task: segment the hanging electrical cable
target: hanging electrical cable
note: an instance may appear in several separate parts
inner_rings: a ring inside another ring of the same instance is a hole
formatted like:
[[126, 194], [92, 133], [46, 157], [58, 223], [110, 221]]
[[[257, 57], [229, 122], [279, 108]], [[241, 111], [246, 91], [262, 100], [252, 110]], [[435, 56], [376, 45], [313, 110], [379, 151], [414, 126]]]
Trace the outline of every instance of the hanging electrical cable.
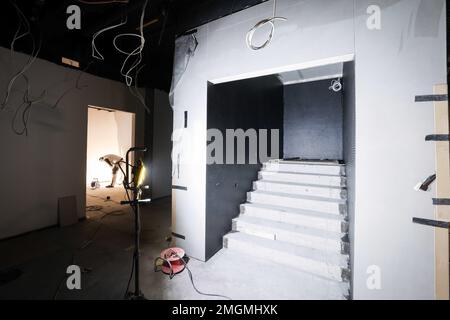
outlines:
[[145, 101], [145, 97], [140, 93], [138, 86], [138, 79], [140, 71], [147, 65], [144, 64], [137, 69], [135, 77], [134, 86], [130, 86], [128, 87], [131, 94], [136, 97], [139, 101], [144, 107], [148, 114], [150, 114], [150, 110]]
[[[29, 35], [31, 40], [32, 46], [32, 51], [26, 63], [17, 73], [13, 75], [8, 84], [5, 96], [2, 103], [0, 105], [0, 110], [4, 110], [9, 102], [11, 91], [17, 79], [27, 71], [35, 61], [41, 49], [41, 45], [42, 37], [40, 39], [39, 45], [36, 50], [36, 42], [31, 32], [31, 28], [29, 22], [23, 13], [14, 1], [10, 0], [10, 2], [14, 7], [19, 18], [19, 26], [17, 30], [11, 43], [11, 54], [13, 58], [15, 52], [14, 49], [15, 42], [19, 39]], [[20, 35], [19, 35], [22, 24], [26, 27], [26, 31]]]
[[96, 38], [101, 34], [105, 32], [124, 25], [127, 23], [127, 17], [125, 17], [123, 21], [122, 21], [118, 24], [110, 26], [100, 30], [93, 35], [91, 43], [92, 53], [93, 54], [91, 54], [93, 58], [104, 61], [105, 60], [104, 57], [97, 48], [95, 42]]
[[[22, 12], [15, 3], [11, 0], [8, 1], [14, 6], [14, 7], [19, 20], [19, 24], [17, 29], [13, 37], [13, 39], [10, 46], [11, 51], [11, 55], [13, 56], [15, 52], [14, 47], [15, 49], [15, 42], [26, 36], [31, 34], [31, 28], [29, 23], [25, 17]], [[26, 29], [23, 33], [19, 35], [20, 31], [22, 28], [23, 25]]]
[[[145, 38], [143, 33], [144, 25], [145, 12], [148, 4], [148, 0], [144, 2], [140, 19], [139, 34], [131, 33], [124, 33], [116, 35], [113, 40], [113, 44], [116, 50], [120, 53], [127, 56], [124, 60], [120, 69], [120, 73], [125, 79], [126, 84], [129, 88], [132, 84], [133, 78], [130, 74], [139, 66], [142, 61], [143, 57], [143, 52], [145, 44]], [[103, 33], [110, 30], [117, 28], [126, 24], [128, 20], [126, 16], [125, 19], [119, 23], [105, 28], [96, 32], [93, 36], [91, 43], [92, 53], [92, 57], [103, 61], [104, 57], [97, 48], [95, 41], [98, 36]], [[139, 46], [134, 49], [130, 51], [125, 50], [121, 49], [118, 43], [121, 39], [126, 37], [130, 38], [137, 38], [139, 41]], [[136, 57], [135, 61], [130, 60], [134, 57]]]
[[83, 89], [88, 87], [88, 85], [82, 85], [82, 86], [79, 84], [81, 77], [89, 68], [93, 62], [94, 61], [90, 61], [87, 66], [83, 70], [79, 70], [79, 73], [76, 79], [75, 85], [66, 90], [56, 101], [52, 106], [53, 109], [57, 108], [59, 104], [65, 97], [68, 94], [72, 91], [76, 89], [79, 90], [83, 90]]
[[[127, 86], [130, 87], [133, 81], [133, 77], [129, 75], [139, 66], [142, 61], [143, 57], [143, 52], [145, 44], [145, 38], [143, 33], [144, 25], [144, 21], [146, 9], [148, 4], [148, 0], [146, 0], [143, 6], [141, 15], [140, 20], [139, 34], [131, 33], [125, 33], [116, 35], [113, 40], [113, 44], [117, 51], [127, 56], [124, 61], [120, 70], [121, 75], [124, 76]], [[140, 45], [131, 51], [122, 50], [118, 45], [118, 40], [124, 37], [132, 37], [140, 39]], [[137, 57], [131, 64], [127, 69], [127, 65], [132, 57]]]
[[[11, 128], [14, 133], [18, 135], [24, 135], [28, 136], [28, 122], [31, 109], [34, 103], [35, 104], [43, 101], [46, 94], [46, 90], [44, 90], [38, 98], [34, 99], [30, 99], [30, 93], [31, 87], [30, 89], [29, 81], [25, 74], [22, 74], [26, 84], [26, 88], [25, 92], [23, 96], [23, 101], [21, 105], [15, 109], [13, 118], [11, 122]], [[16, 124], [16, 120], [19, 114], [20, 112], [21, 114], [22, 129], [17, 129]]]
[[[27, 70], [33, 63], [36, 59], [40, 51], [42, 44], [42, 36], [40, 37], [38, 46], [36, 50], [36, 42], [32, 34], [29, 22], [15, 3], [11, 2], [16, 9], [20, 21], [18, 30], [15, 34], [11, 44], [11, 58], [14, 59], [14, 45], [17, 39], [25, 35], [30, 35], [32, 43], [32, 53], [23, 68], [12, 77], [8, 85], [7, 91], [1, 109], [4, 109], [9, 101], [12, 88], [15, 82], [21, 77], [24, 79], [26, 85], [21, 104], [15, 110], [11, 123], [11, 128], [14, 133], [18, 135], [24, 135], [28, 136], [28, 122], [32, 106], [35, 104], [43, 101], [46, 94], [47, 94], [47, 90], [43, 90], [40, 96], [35, 99], [30, 99], [31, 89], [29, 80], [25, 73]], [[19, 114], [21, 114], [22, 129], [17, 129], [16, 124]], [[22, 24], [26, 26], [26, 31], [20, 35], [19, 35]]]
[[[253, 50], [259, 50], [264, 48], [268, 46], [272, 40], [274, 36], [275, 30], [275, 21], [287, 21], [287, 18], [281, 17], [276, 17], [277, 5], [277, 0], [273, 0], [273, 14], [271, 18], [264, 19], [260, 21], [252, 28], [247, 32], [246, 38], [246, 42], [248, 47]], [[257, 45], [253, 44], [253, 38], [256, 31], [267, 24], [271, 25], [270, 26], [270, 32], [266, 41], [261, 45]]]

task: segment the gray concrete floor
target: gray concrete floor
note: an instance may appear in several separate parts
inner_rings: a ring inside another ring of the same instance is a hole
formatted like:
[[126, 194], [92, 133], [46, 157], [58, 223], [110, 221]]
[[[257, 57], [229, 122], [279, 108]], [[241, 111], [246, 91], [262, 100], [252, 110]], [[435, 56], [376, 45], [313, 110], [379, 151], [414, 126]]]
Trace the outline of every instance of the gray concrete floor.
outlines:
[[[0, 269], [19, 268], [23, 273], [18, 279], [0, 286], [0, 299], [123, 299], [131, 268], [133, 248], [133, 216], [131, 210], [118, 204], [124, 197], [123, 189], [119, 187], [112, 189], [88, 190], [87, 202], [88, 207], [87, 220], [66, 228], [51, 228], [0, 242]], [[189, 263], [197, 288], [204, 292], [225, 295], [233, 299], [343, 299], [339, 284], [278, 265], [226, 250], [222, 250], [206, 263], [192, 259]], [[187, 272], [183, 272], [171, 280], [163, 274], [154, 272], [153, 263], [161, 250], [167, 247], [166, 237], [170, 235], [171, 203], [168, 198], [156, 201], [142, 208], [142, 242], [141, 276], [142, 290], [148, 299], [214, 299], [214, 297], [199, 295], [193, 288]], [[65, 273], [67, 266], [73, 264], [90, 269], [90, 272], [82, 274], [82, 289], [70, 291], [66, 288]], [[106, 196], [110, 196], [112, 201], [105, 201]], [[102, 211], [90, 211], [98, 209]]]

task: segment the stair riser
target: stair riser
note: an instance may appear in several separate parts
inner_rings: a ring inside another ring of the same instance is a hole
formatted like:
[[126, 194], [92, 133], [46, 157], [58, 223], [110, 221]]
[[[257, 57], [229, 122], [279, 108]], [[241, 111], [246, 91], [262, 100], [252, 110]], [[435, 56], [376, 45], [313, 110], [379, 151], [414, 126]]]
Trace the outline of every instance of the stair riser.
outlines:
[[313, 200], [307, 199], [285, 197], [276, 195], [266, 194], [260, 194], [252, 192], [249, 192], [247, 196], [248, 202], [253, 203], [287, 207], [288, 208], [300, 209], [333, 214], [340, 215], [345, 215], [347, 209], [345, 204], [337, 203], [333, 202]]
[[256, 181], [253, 185], [254, 190], [258, 190], [262, 191], [271, 192], [283, 193], [297, 195], [318, 196], [331, 198], [336, 199], [346, 199], [347, 195], [347, 191], [344, 189], [329, 188], [325, 187], [308, 186], [296, 185], [284, 184], [280, 184], [262, 181]]
[[268, 239], [285, 242], [297, 245], [340, 254], [344, 254], [349, 252], [345, 252], [340, 239], [329, 239], [311, 235], [281, 230], [271, 229], [266, 227], [248, 223], [235, 219], [233, 222], [233, 230], [236, 231], [252, 235], [264, 237]]
[[242, 204], [240, 213], [252, 217], [271, 220], [271, 221], [287, 223], [302, 226], [314, 228], [322, 230], [326, 230], [340, 233], [340, 232], [344, 233], [348, 232], [348, 223], [346, 222], [338, 221], [311, 216], [302, 215], [294, 213], [287, 212], [261, 208], [248, 207]]
[[343, 276], [347, 271], [346, 269], [339, 266], [329, 265], [325, 263], [300, 256], [277, 251], [272, 249], [260, 246], [256, 246], [250, 243], [243, 241], [239, 241], [232, 239], [230, 239], [225, 236], [224, 241], [224, 247], [233, 250], [235, 250], [247, 255], [260, 257], [282, 265], [285, 265], [302, 271], [307, 272], [326, 278], [338, 281], [345, 281]]
[[309, 184], [325, 186], [346, 187], [346, 177], [334, 176], [306, 175], [286, 173], [282, 173], [265, 171], [259, 171], [259, 179], [261, 180], [263, 179], [273, 181], [288, 182], [302, 184]]
[[292, 172], [303, 173], [318, 174], [341, 175], [345, 175], [345, 167], [341, 166], [321, 165], [312, 165], [290, 164], [292, 163], [287, 164], [279, 163], [281, 164], [275, 163], [267, 163], [263, 165], [263, 170], [273, 171]]

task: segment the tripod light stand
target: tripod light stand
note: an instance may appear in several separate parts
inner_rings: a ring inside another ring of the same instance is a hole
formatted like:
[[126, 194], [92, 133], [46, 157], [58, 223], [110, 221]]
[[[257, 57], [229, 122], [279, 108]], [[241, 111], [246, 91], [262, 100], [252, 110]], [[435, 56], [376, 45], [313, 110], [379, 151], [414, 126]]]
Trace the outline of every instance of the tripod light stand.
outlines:
[[[140, 231], [141, 227], [140, 214], [140, 203], [147, 203], [151, 202], [151, 199], [141, 199], [143, 190], [148, 188], [147, 186], [143, 186], [143, 182], [145, 178], [146, 168], [141, 160], [135, 161], [134, 165], [130, 165], [129, 158], [130, 153], [141, 152], [147, 152], [147, 147], [135, 147], [128, 150], [126, 154], [126, 173], [121, 169], [125, 178], [123, 183], [127, 197], [127, 201], [121, 201], [121, 205], [130, 205], [133, 210], [135, 217], [135, 245], [133, 258], [134, 276], [134, 292], [128, 292], [125, 298], [132, 300], [145, 300], [145, 297], [140, 290], [139, 266], [140, 250]], [[132, 170], [133, 179], [130, 183], [130, 167]], [[130, 197], [130, 192], [132, 193]]]

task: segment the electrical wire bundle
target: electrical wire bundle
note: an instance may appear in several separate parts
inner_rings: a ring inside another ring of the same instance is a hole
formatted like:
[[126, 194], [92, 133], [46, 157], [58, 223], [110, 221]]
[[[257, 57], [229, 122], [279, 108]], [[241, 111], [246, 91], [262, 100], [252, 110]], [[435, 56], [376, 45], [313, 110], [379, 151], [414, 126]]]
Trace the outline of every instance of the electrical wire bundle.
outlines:
[[[120, 69], [120, 74], [125, 78], [125, 82], [131, 94], [137, 98], [144, 107], [149, 114], [150, 110], [145, 103], [145, 99], [139, 91], [138, 86], [138, 77], [139, 73], [145, 65], [140, 66], [143, 59], [143, 52], [145, 45], [145, 39], [143, 31], [144, 25], [145, 12], [148, 4], [148, 0], [144, 2], [140, 18], [139, 33], [123, 33], [116, 35], [113, 39], [114, 48], [120, 53], [126, 56]], [[99, 60], [104, 61], [104, 57], [98, 49], [96, 45], [96, 38], [103, 33], [127, 24], [128, 18], [127, 16], [120, 23], [107, 27], [98, 31], [93, 35], [91, 43], [92, 57]], [[119, 46], [119, 40], [124, 38], [137, 38], [139, 41], [139, 46], [130, 51], [126, 51]], [[98, 4], [103, 4], [103, 2], [99, 2]], [[134, 70], [134, 79], [132, 74]], [[93, 2], [89, 4], [97, 4]], [[132, 85], [134, 80], [134, 86]]]
[[[12, 41], [10, 46], [11, 54], [11, 59], [14, 60], [15, 49], [14, 51], [16, 41], [17, 41], [28, 36], [30, 37], [32, 45], [32, 51], [27, 62], [10, 80], [7, 87], [7, 91], [2, 103], [0, 107], [2, 110], [6, 108], [10, 97], [12, 88], [17, 80], [19, 78], [29, 69], [36, 59], [41, 47], [41, 42], [40, 40], [39, 45], [36, 49], [36, 42], [33, 36], [31, 31], [31, 27], [29, 22], [23, 13], [14, 1], [8, 0], [15, 9], [19, 20], [19, 25], [15, 33]], [[22, 32], [20, 31], [24, 28], [26, 29]]]
[[[125, 33], [116, 35], [113, 40], [113, 44], [116, 50], [120, 53], [124, 54], [126, 57], [124, 61], [120, 70], [121, 75], [125, 77], [125, 79], [127, 86], [131, 86], [133, 79], [130, 75], [132, 71], [138, 67], [142, 60], [142, 54], [145, 44], [145, 39], [143, 33], [143, 27], [146, 5], [147, 7], [148, 0], [146, 0], [143, 8], [140, 20], [140, 34], [130, 33]], [[118, 40], [124, 37], [134, 37], [140, 39], [140, 45], [133, 50], [129, 52], [121, 49], [118, 44]], [[127, 69], [126, 67], [130, 60], [132, 61], [131, 65]], [[133, 62], [131, 59], [136, 56]]]
[[127, 22], [127, 17], [125, 17], [125, 19], [119, 23], [105, 28], [98, 31], [93, 35], [91, 43], [92, 54], [91, 54], [93, 58], [103, 61], [106, 59], [104, 57], [97, 48], [95, 42], [97, 37], [101, 34], [107, 31], [117, 28], [126, 24]]
[[[39, 43], [36, 47], [36, 41], [31, 31], [31, 27], [29, 22], [23, 13], [15, 2], [11, 0], [9, 0], [10, 3], [14, 8], [17, 14], [19, 20], [19, 24], [10, 46], [12, 65], [14, 65], [15, 45], [18, 40], [28, 37], [30, 38], [32, 46], [32, 51], [26, 63], [22, 66], [20, 70], [13, 75], [10, 80], [7, 87], [5, 96], [0, 105], [0, 110], [4, 110], [10, 101], [12, 89], [19, 78], [23, 78], [26, 84], [25, 90], [22, 98], [22, 102], [16, 109], [11, 123], [11, 127], [14, 133], [18, 135], [28, 135], [28, 122], [32, 106], [37, 103], [42, 102], [47, 91], [43, 90], [39, 97], [35, 99], [31, 99], [31, 89], [28, 77], [24, 74], [34, 63], [40, 51], [42, 43], [42, 39], [39, 40]], [[18, 130], [16, 122], [20, 114], [22, 128]]]
[[145, 109], [146, 109], [147, 113], [150, 113], [150, 110], [146, 104], [145, 99], [145, 98], [140, 92], [138, 86], [138, 78], [140, 71], [147, 65], [143, 65], [138, 68], [135, 76], [134, 86], [130, 86], [128, 87], [131, 94], [136, 97]]
[[[22, 74], [22, 76], [25, 80], [27, 85], [26, 90], [23, 97], [23, 102], [20, 106], [16, 108], [11, 124], [11, 127], [14, 133], [18, 135], [24, 135], [28, 136], [28, 123], [29, 117], [33, 104], [43, 101], [44, 97], [46, 93], [45, 89], [42, 93], [41, 96], [33, 100], [29, 98], [30, 90], [29, 81], [25, 74]], [[16, 122], [20, 112], [21, 114], [22, 129], [17, 129]]]

